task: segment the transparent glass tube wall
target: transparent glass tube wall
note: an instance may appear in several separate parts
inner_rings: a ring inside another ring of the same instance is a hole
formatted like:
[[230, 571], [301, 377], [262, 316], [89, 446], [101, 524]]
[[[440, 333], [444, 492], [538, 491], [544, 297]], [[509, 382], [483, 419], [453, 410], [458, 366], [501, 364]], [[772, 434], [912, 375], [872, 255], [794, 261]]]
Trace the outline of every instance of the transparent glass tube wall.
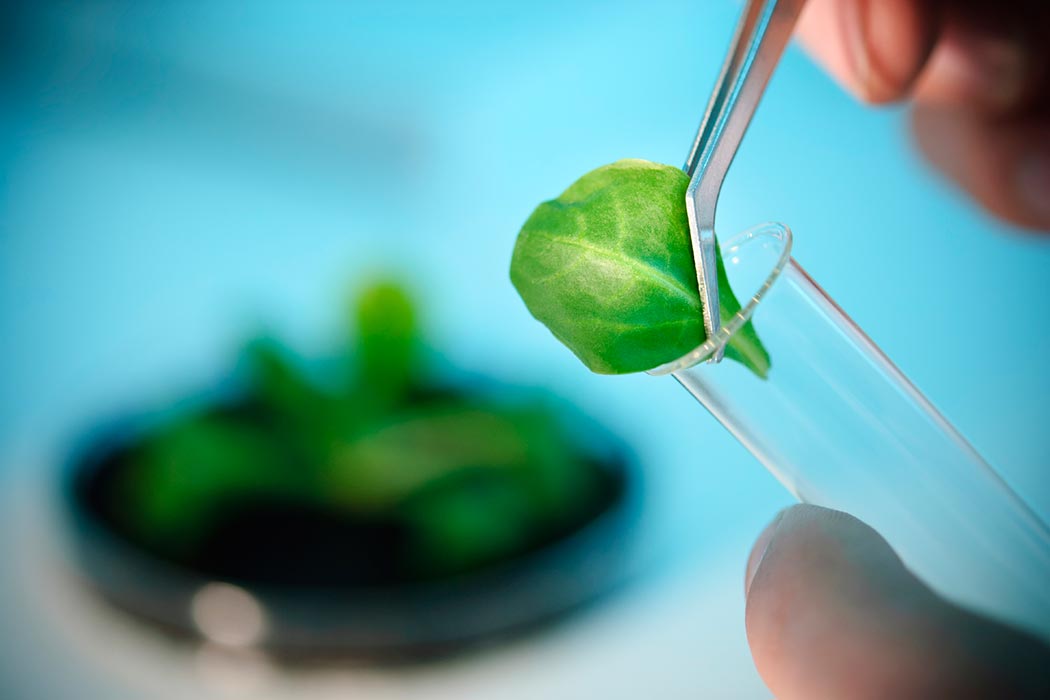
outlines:
[[1050, 637], [1050, 531], [928, 401], [789, 256], [791, 234], [782, 226], [764, 225], [736, 237], [722, 246], [728, 274], [738, 292], [762, 288], [742, 314], [749, 313], [773, 363], [767, 379], [761, 379], [736, 362], [698, 363], [710, 347], [654, 372], [670, 372], [801, 501], [847, 511], [876, 528], [899, 553], [907, 565], [936, 589], [958, 602], [1000, 617]]

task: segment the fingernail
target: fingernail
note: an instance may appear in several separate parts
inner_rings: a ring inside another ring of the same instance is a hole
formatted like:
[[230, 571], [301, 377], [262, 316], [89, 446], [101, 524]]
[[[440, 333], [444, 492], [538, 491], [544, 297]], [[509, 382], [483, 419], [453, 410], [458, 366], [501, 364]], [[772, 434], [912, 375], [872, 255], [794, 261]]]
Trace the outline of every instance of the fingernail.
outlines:
[[909, 90], [925, 60], [929, 44], [926, 39], [927, 25], [917, 11], [906, 6], [899, 0], [858, 0], [846, 5], [848, 14], [846, 36], [852, 60], [854, 73], [864, 99], [875, 102], [882, 102], [901, 98]]
[[849, 4], [843, 15], [843, 33], [848, 50], [852, 71], [858, 88], [861, 92], [860, 97], [868, 98], [868, 77], [870, 73], [870, 65], [867, 34], [867, 3], [863, 0]]
[[1023, 205], [1032, 215], [1040, 220], [1044, 226], [1050, 226], [1050, 145], [1045, 145], [1040, 148], [1034, 148], [1022, 156], [1016, 172], [1017, 182], [1017, 190]]
[[754, 577], [765, 556], [766, 552], [783, 516], [783, 512], [780, 512], [766, 527], [760, 535], [755, 544], [749, 556], [746, 570], [745, 581], [745, 596], [749, 591]]
[[897, 18], [899, 13], [886, 12], [896, 8], [886, 6], [894, 4], [879, 0], [869, 1], [863, 3], [866, 7], [864, 22], [864, 42], [867, 59], [865, 64], [866, 74], [862, 76], [870, 92], [873, 99], [888, 99], [897, 92], [896, 86], [904, 82], [895, 75], [890, 75], [894, 68], [893, 56], [887, 56], [885, 48], [889, 42], [899, 43], [900, 26]]

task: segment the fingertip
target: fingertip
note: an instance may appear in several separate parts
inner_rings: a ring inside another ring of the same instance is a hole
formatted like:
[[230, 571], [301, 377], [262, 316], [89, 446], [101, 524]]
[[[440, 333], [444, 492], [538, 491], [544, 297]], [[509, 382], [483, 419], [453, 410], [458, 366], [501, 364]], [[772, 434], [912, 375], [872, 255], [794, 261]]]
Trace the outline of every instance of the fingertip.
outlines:
[[798, 35], [811, 54], [848, 90], [860, 99], [870, 103], [884, 103], [899, 100], [907, 96], [918, 78], [934, 46], [938, 27], [937, 16], [930, 3], [922, 3], [911, 0], [811, 0], [799, 18]]
[[745, 574], [745, 597], [749, 590], [756, 571], [774, 535], [778, 525], [783, 516], [786, 511], [781, 511], [774, 518], [764, 529], [760, 534], [755, 543], [750, 553], [747, 564]]
[[865, 0], [859, 13], [861, 28], [859, 32], [863, 38], [858, 51], [858, 73], [866, 89], [865, 98], [872, 102], [886, 102], [899, 100], [909, 95], [934, 49], [937, 35], [936, 13], [931, 9], [933, 3], [910, 0]]
[[776, 697], [785, 700], [819, 697], [853, 698], [1008, 697], [1045, 697], [1050, 657], [1047, 647], [1034, 638], [970, 613], [939, 598], [908, 570], [882, 537], [866, 524], [844, 513], [813, 506], [795, 506], [784, 511], [776, 520], [763, 554], [759, 556], [747, 596], [746, 629], [756, 667]]
[[867, 525], [846, 513], [813, 506], [798, 506], [785, 511], [757, 569], [748, 595], [745, 624], [757, 669], [778, 698], [851, 697], [858, 686], [866, 690], [864, 697], [935, 697], [929, 693], [951, 681], [950, 663], [938, 656], [937, 638], [949, 615], [942, 613], [946, 605], [905, 568], [886, 541]]

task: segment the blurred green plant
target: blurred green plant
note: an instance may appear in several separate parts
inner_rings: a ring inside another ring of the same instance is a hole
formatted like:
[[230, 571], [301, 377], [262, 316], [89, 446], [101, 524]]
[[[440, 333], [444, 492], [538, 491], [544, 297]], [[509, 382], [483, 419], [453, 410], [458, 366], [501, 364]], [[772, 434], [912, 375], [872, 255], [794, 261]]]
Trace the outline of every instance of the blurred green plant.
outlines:
[[311, 378], [298, 358], [272, 337], [253, 340], [242, 351], [243, 394], [234, 407], [215, 405], [177, 418], [146, 434], [129, 452], [130, 460], [119, 476], [117, 493], [124, 526], [147, 547], [180, 560], [191, 559], [224, 520], [248, 503], [282, 504], [365, 522], [397, 523], [409, 541], [400, 566], [407, 577], [426, 578], [464, 572], [527, 550], [588, 519], [601, 506], [603, 470], [571, 441], [550, 406], [542, 398], [512, 402], [494, 400], [465, 388], [442, 385], [430, 378], [415, 307], [404, 289], [391, 281], [366, 288], [348, 313], [348, 341], [341, 351], [342, 378], [322, 385]]

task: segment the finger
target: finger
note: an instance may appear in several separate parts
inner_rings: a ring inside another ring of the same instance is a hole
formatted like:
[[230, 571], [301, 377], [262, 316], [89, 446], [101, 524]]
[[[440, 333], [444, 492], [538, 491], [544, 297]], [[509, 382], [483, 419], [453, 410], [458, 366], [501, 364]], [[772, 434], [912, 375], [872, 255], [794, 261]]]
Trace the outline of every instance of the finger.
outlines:
[[970, 32], [957, 25], [953, 25], [946, 29], [916, 87], [916, 100], [927, 104], [962, 105], [992, 114], [1005, 114], [1018, 111], [1027, 100], [1031, 99], [1037, 80], [1039, 67], [1033, 54], [1021, 42], [1006, 38]]
[[848, 90], [863, 100], [874, 103], [882, 103], [901, 99], [909, 94], [935, 44], [939, 15], [933, 2], [921, 0], [810, 0], [800, 17], [797, 33], [806, 49]]
[[993, 4], [971, 0], [957, 0], [947, 6], [938, 43], [916, 87], [916, 98], [925, 103], [962, 105], [991, 114], [1020, 114], [1049, 96], [1050, 60], [1045, 44], [1050, 32], [1050, 5], [1043, 0], [1006, 0]]
[[785, 511], [764, 535], [766, 549], [752, 557], [747, 598], [747, 634], [757, 668], [778, 700], [893, 698], [903, 700], [923, 698], [1050, 697], [1050, 649], [1036, 639], [976, 616], [940, 599], [906, 569], [885, 541], [869, 527], [847, 514], [811, 506], [797, 506]]
[[913, 133], [920, 150], [935, 167], [958, 184], [988, 210], [1017, 225], [1034, 230], [1050, 231], [1050, 116], [1004, 119], [983, 115], [970, 110], [920, 105], [913, 110], [912, 121]]

